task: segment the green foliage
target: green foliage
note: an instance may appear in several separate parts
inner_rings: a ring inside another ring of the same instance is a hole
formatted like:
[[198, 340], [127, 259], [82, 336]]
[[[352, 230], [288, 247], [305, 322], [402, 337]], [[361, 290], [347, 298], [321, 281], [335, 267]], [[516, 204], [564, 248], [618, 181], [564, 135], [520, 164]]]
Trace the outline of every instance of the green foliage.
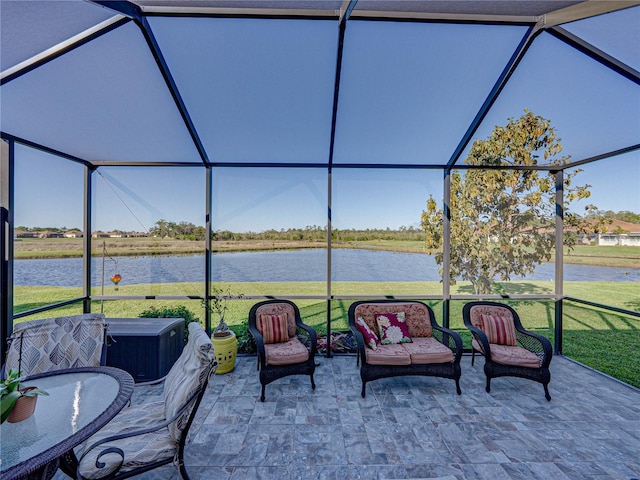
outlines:
[[183, 318], [185, 323], [185, 344], [188, 337], [188, 325], [192, 322], [199, 322], [199, 318], [194, 315], [186, 306], [180, 305], [172, 306], [151, 307], [138, 314], [138, 318]]
[[149, 229], [149, 234], [156, 237], [165, 238], [173, 238], [187, 240], [198, 240], [203, 241], [206, 237], [206, 229], [202, 226], [197, 226], [193, 223], [184, 221], [177, 223], [161, 219], [156, 222], [154, 226]]
[[636, 213], [629, 211], [624, 211], [614, 212], [610, 210], [605, 211], [596, 209], [589, 212], [588, 217], [591, 218], [600, 218], [610, 220], [619, 220], [630, 223], [636, 224], [640, 224], [640, 213]]
[[[555, 241], [555, 177], [553, 173], [515, 168], [471, 168], [463, 175], [457, 171], [451, 173], [451, 193], [449, 201], [451, 233], [450, 238], [451, 282], [455, 283], [456, 277], [471, 282], [476, 294], [491, 293], [496, 278], [506, 282], [513, 276], [524, 276], [533, 272], [537, 265], [550, 260]], [[538, 165], [538, 159], [541, 155], [549, 165], [564, 165], [569, 157], [559, 157], [562, 147], [549, 121], [526, 110], [519, 119], [510, 118], [505, 127], [496, 126], [487, 140], [475, 140], [465, 162], [468, 165], [492, 167], [529, 167]], [[436, 262], [443, 264], [443, 211], [437, 207], [436, 201], [430, 196], [421, 218], [422, 227], [426, 234], [426, 248], [437, 249]], [[581, 171], [577, 169], [571, 173], [564, 173], [565, 224], [578, 232], [587, 231], [592, 225], [568, 211], [570, 201], [587, 198], [590, 194], [589, 185], [572, 187], [573, 178]], [[570, 247], [576, 242], [577, 235], [566, 237], [566, 242]]]
[[238, 352], [245, 354], [254, 354], [258, 351], [253, 337], [250, 333], [248, 327], [248, 323], [246, 321], [240, 324], [228, 327], [235, 333], [238, 344]]
[[21, 383], [24, 379], [19, 371], [14, 371], [10, 369], [5, 379], [0, 380], [0, 423], [4, 423], [9, 416], [19, 398], [24, 397], [32, 397], [38, 395], [48, 395], [48, 393], [43, 390], [37, 388], [26, 391], [20, 391]]
[[218, 315], [218, 326], [214, 328], [216, 332], [221, 331], [227, 331], [228, 327], [225, 321], [225, 316], [229, 308], [229, 301], [233, 299], [243, 299], [243, 294], [232, 295], [231, 286], [229, 283], [226, 287], [224, 286], [218, 287], [214, 285], [211, 285], [211, 296], [206, 300], [202, 300], [202, 305], [204, 309], [209, 309], [210, 313]]

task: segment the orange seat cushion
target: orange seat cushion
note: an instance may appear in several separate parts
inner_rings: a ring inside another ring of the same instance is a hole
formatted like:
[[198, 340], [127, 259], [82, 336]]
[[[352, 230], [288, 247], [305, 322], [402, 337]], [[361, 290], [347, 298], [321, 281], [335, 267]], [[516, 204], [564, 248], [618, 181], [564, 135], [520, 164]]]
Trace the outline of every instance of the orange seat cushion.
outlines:
[[309, 357], [309, 351], [300, 341], [297, 337], [293, 337], [289, 341], [281, 343], [265, 344], [265, 351], [266, 363], [269, 365], [287, 365], [305, 362]]
[[403, 348], [410, 354], [411, 363], [417, 364], [445, 363], [454, 361], [454, 356], [452, 351], [433, 337], [418, 337], [413, 339], [414, 342], [403, 344]]
[[410, 355], [407, 350], [403, 346], [407, 344], [392, 344], [388, 345], [379, 345], [377, 349], [373, 350], [368, 348], [365, 349], [366, 359], [367, 363], [373, 365], [407, 365], [411, 364], [411, 360]]
[[[536, 354], [518, 346], [511, 346], [494, 344], [490, 344], [491, 356], [492, 361], [500, 364], [518, 366], [530, 368], [540, 368], [541, 364], [541, 360]], [[473, 348], [481, 352], [483, 351], [479, 343], [474, 339], [472, 343]]]

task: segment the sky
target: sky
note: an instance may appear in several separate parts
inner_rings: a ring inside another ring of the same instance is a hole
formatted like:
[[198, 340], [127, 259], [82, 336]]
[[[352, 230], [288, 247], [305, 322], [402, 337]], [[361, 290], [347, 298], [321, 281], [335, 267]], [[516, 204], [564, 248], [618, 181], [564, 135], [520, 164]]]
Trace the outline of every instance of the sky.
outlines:
[[[324, 162], [328, 160], [337, 29], [335, 22], [243, 19], [151, 18], [150, 23], [211, 161], [301, 163]], [[361, 22], [351, 21], [346, 32], [334, 155], [334, 163], [446, 163], [525, 32], [525, 27]], [[90, 159], [113, 160], [200, 162], [199, 157], [136, 27], [129, 23], [2, 87], [2, 130]], [[529, 110], [550, 119], [563, 143], [563, 154], [578, 160], [640, 143], [640, 91], [637, 85], [609, 70], [545, 32], [536, 39], [476, 133], [476, 138], [486, 138], [494, 127]], [[216, 168], [213, 175], [212, 229], [239, 231], [325, 226], [327, 222], [328, 182], [326, 169], [308, 168]], [[94, 230], [148, 230], [160, 219], [204, 225], [205, 181], [203, 168], [100, 167], [94, 175]], [[333, 228], [394, 228], [418, 225], [429, 194], [442, 199], [442, 170], [345, 169], [334, 168], [331, 181], [331, 215]], [[16, 148], [15, 225], [67, 227], [82, 227], [83, 167], [21, 145]], [[591, 185], [591, 198], [574, 207], [578, 213], [589, 203], [603, 210], [640, 212], [640, 152], [584, 165], [576, 183]], [[640, 6], [627, 11], [578, 22], [564, 27], [640, 70]], [[49, 122], [32, 122], [36, 113]]]

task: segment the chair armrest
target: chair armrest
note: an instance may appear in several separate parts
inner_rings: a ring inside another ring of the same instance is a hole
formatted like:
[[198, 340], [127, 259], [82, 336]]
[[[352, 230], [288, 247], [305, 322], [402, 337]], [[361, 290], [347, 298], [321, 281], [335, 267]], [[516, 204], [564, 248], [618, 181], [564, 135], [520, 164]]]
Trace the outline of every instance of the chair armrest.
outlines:
[[542, 364], [543, 367], [548, 367], [552, 358], [552, 348], [551, 343], [548, 338], [522, 328], [516, 328], [516, 332], [518, 343], [524, 348], [534, 353], [543, 355]]
[[491, 356], [490, 345], [487, 337], [484, 331], [474, 326], [469, 323], [465, 325], [471, 332], [473, 336], [476, 340], [481, 346], [484, 354], [487, 360], [491, 360]]
[[432, 333], [433, 337], [453, 351], [454, 355], [454, 364], [459, 362], [463, 352], [463, 344], [461, 336], [456, 332], [436, 324], [432, 324]]
[[296, 323], [296, 327], [302, 329], [308, 334], [310, 342], [311, 350], [311, 355], [315, 355], [317, 352], [317, 333], [314, 328], [300, 321]]
[[365, 344], [363, 335], [356, 326], [350, 323], [349, 326], [356, 340], [357, 347], [358, 351], [358, 355], [363, 365], [366, 363]]
[[[81, 479], [85, 478], [80, 473], [80, 465], [85, 456], [91, 452], [97, 447], [106, 443], [124, 439], [148, 434], [162, 429], [167, 427], [177, 420], [196, 401], [200, 392], [196, 391], [175, 414], [172, 418], [148, 428], [138, 430], [130, 431], [126, 433], [109, 436], [99, 440], [85, 448], [76, 465], [76, 478]], [[109, 477], [119, 470], [125, 458], [125, 453], [121, 448], [115, 447], [108, 447], [97, 454], [95, 467], [99, 469], [106, 466], [100, 460], [102, 456], [112, 453], [118, 454], [122, 459], [120, 465], [115, 471], [108, 474]]]
[[265, 344], [264, 339], [262, 335], [258, 329], [253, 325], [249, 323], [248, 327], [251, 334], [255, 340], [258, 358], [259, 368], [265, 367], [266, 363], [266, 359]]

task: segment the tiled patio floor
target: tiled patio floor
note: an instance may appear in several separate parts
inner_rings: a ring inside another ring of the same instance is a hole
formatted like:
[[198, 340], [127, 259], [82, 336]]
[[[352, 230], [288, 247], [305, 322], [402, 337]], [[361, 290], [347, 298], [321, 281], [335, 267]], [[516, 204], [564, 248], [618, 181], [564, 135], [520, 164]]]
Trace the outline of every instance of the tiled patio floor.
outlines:
[[[366, 399], [360, 398], [360, 380], [355, 357], [318, 358], [315, 393], [311, 390], [308, 377], [289, 377], [268, 385], [266, 403], [259, 402], [260, 389], [255, 357], [240, 357], [234, 372], [214, 377], [199, 412], [185, 456], [188, 470], [193, 480], [314, 479], [468, 479], [580, 479], [640, 479], [640, 392], [561, 357], [552, 360], [551, 403], [545, 400], [542, 385], [530, 381], [512, 378], [493, 379], [491, 394], [484, 392], [483, 359], [478, 359], [472, 368], [470, 355], [462, 359], [461, 397], [456, 395], [454, 381], [422, 377], [405, 377], [375, 381], [368, 385]], [[167, 480], [180, 478], [174, 467], [165, 467], [137, 478]], [[154, 395], [159, 389], [155, 387], [144, 394]]]

